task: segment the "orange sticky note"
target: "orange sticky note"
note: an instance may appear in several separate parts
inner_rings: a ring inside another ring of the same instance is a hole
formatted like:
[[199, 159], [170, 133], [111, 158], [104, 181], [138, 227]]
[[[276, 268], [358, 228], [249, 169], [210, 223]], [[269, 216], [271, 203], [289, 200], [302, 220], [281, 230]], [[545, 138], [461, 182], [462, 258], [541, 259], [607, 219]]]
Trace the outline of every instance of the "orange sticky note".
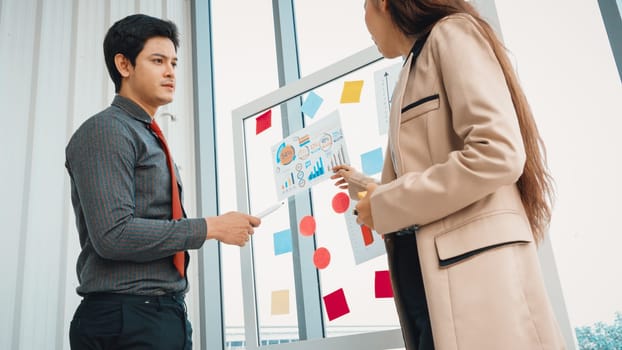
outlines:
[[340, 192], [335, 195], [332, 200], [332, 206], [333, 210], [337, 213], [343, 213], [347, 211], [350, 205], [350, 200], [347, 194], [343, 192]]
[[311, 216], [306, 216], [301, 219], [299, 226], [299, 231], [301, 235], [306, 236], [310, 236], [314, 234], [316, 229], [316, 224], [315, 219]]
[[327, 267], [329, 265], [331, 256], [330, 257], [330, 253], [328, 249], [323, 247], [321, 247], [316, 250], [315, 251], [313, 257], [313, 262], [315, 266], [319, 269], [323, 269]]
[[368, 246], [372, 244], [374, 240], [373, 238], [373, 234], [371, 230], [368, 226], [362, 225], [360, 226], [363, 239], [365, 247], [366, 246]]
[[342, 92], [340, 103], [359, 103], [362, 89], [364, 82], [362, 79], [357, 81], [345, 81]]

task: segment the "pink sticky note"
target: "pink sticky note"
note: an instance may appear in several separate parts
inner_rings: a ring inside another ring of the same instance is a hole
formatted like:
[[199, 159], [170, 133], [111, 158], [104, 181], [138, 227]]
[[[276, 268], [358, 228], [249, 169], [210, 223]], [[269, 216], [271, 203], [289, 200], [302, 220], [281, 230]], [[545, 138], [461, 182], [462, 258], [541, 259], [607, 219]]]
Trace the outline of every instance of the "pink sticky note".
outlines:
[[329, 265], [331, 256], [329, 250], [323, 247], [321, 247], [316, 250], [315, 251], [313, 257], [313, 262], [315, 266], [319, 269], [323, 269], [327, 267]]
[[323, 297], [325, 307], [329, 321], [331, 321], [344, 315], [350, 312], [345, 296], [343, 289], [339, 289]]
[[344, 213], [348, 209], [350, 204], [350, 200], [347, 194], [343, 192], [340, 192], [335, 195], [332, 200], [332, 204], [333, 210], [337, 213]]
[[389, 270], [383, 271], [375, 271], [375, 298], [393, 298], [393, 293], [390, 279]]
[[256, 134], [258, 134], [271, 127], [271, 110], [267, 111], [256, 118]]
[[300, 233], [304, 236], [310, 236], [314, 234], [316, 229], [316, 224], [315, 219], [311, 216], [306, 216], [301, 219], [299, 226], [299, 229]]

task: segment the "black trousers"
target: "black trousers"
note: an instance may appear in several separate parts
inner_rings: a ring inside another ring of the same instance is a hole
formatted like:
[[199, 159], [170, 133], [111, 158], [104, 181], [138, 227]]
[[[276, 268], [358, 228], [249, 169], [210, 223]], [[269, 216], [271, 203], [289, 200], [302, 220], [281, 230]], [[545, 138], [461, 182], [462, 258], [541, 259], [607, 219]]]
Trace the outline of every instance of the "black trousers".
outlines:
[[72, 350], [104, 350], [109, 349], [122, 350], [126, 349], [139, 350], [188, 350], [192, 348], [192, 329], [187, 317], [186, 308], [183, 296], [146, 296], [111, 294], [103, 293], [89, 295], [84, 298], [78, 307], [71, 322], [69, 338]]
[[393, 291], [395, 303], [399, 318], [406, 349], [411, 350], [434, 350], [434, 345], [430, 321], [418, 254], [415, 234], [400, 235], [393, 233], [384, 236]]

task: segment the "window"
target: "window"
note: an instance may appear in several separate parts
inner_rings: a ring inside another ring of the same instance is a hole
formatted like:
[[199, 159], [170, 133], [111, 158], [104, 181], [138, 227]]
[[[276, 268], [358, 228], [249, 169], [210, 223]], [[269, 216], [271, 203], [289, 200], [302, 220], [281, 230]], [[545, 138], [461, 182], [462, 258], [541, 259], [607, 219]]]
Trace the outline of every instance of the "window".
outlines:
[[[272, 18], [272, 6], [270, 2], [247, 2], [243, 6], [233, 5], [229, 0], [212, 0], [214, 80], [217, 137], [219, 193], [219, 205], [221, 214], [236, 209], [235, 196], [236, 190], [233, 175], [233, 161], [231, 149], [231, 113], [232, 109], [278, 87], [277, 63], [275, 55], [274, 32]], [[221, 245], [225, 343], [234, 348], [244, 342], [244, 324], [241, 288], [239, 247], [224, 245]]]
[[372, 45], [374, 45], [364, 23], [364, 1], [306, 0], [295, 0], [295, 6], [296, 26], [301, 76], [306, 76]]
[[[351, 214], [354, 203], [328, 179], [290, 197], [287, 204], [263, 220], [252, 239], [252, 249], [243, 249], [243, 290], [253, 289], [253, 294], [245, 294], [244, 301], [247, 322], [256, 323], [246, 334], [248, 350], [254, 348], [253, 337], [258, 336], [256, 343], [261, 345], [305, 339], [299, 332], [316, 332], [326, 338], [342, 338], [351, 335], [372, 335], [398, 347], [402, 340], [394, 304], [390, 295], [376, 294], [376, 287], [387, 280], [378, 279], [387, 269], [382, 237], [372, 232], [367, 238]], [[373, 57], [352, 72], [346, 68], [353, 58], [365, 55], [356, 54], [336, 65], [341, 73], [326, 77], [319, 85], [308, 85], [317, 75], [304, 78], [293, 85], [301, 88], [302, 92], [292, 92], [291, 84], [235, 110], [234, 133], [237, 187], [244, 190], [237, 194], [241, 209], [256, 213], [281, 199], [278, 194], [298, 185], [298, 179], [310, 181], [312, 175], [329, 171], [330, 159], [320, 161], [306, 157], [302, 151], [306, 136], [296, 139], [294, 163], [303, 175], [283, 166], [276, 170], [274, 163], [275, 152], [283, 138], [282, 115], [287, 115], [289, 121], [302, 118], [301, 107], [313, 96], [322, 100], [312, 117], [304, 116], [307, 129], [330, 118], [338, 118], [351, 164], [362, 169], [371, 169], [369, 175], [379, 175], [386, 139], [385, 118], [378, 118], [378, 108], [388, 107], [390, 97], [385, 92], [393, 90], [389, 83], [401, 68], [401, 60], [377, 60], [380, 56], [373, 47], [365, 53]], [[306, 235], [300, 227], [306, 216], [312, 216], [316, 228]], [[323, 247], [331, 257], [324, 266], [313, 259]], [[342, 92], [353, 87], [350, 103], [341, 103]], [[284, 101], [271, 102], [276, 95], [292, 96]], [[308, 282], [301, 291], [296, 276]], [[310, 147], [313, 154], [314, 132], [309, 132]], [[278, 171], [291, 172], [291, 176], [278, 177]], [[270, 115], [271, 125], [266, 129], [265, 117]], [[340, 209], [335, 208], [335, 198], [339, 196]], [[337, 343], [328, 342], [325, 346], [338, 348]], [[316, 293], [317, 298], [308, 298], [306, 293]], [[376, 156], [371, 162], [367, 157], [370, 152]], [[316, 73], [322, 76], [328, 69]], [[249, 108], [257, 108], [245, 115]], [[317, 310], [319, 318], [313, 318]], [[284, 239], [288, 244], [277, 242]]]

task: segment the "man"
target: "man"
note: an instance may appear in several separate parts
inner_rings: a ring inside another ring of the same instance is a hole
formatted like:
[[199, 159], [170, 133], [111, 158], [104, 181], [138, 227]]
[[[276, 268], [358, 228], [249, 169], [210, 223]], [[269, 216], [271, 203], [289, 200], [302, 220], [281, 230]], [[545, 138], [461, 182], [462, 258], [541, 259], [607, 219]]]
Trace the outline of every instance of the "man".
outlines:
[[109, 30], [104, 40], [104, 53], [106, 64], [117, 94], [109, 107], [87, 120], [73, 135], [66, 149], [66, 165], [71, 181], [72, 199], [81, 246], [77, 267], [79, 285], [76, 291], [84, 298], [76, 311], [70, 327], [70, 344], [73, 349], [191, 349], [191, 330], [185, 310], [184, 295], [189, 287], [185, 274], [188, 263], [187, 249], [199, 249], [207, 239], [215, 239], [227, 244], [244, 245], [260, 222], [259, 218], [236, 212], [208, 218], [186, 218], [181, 207], [181, 185], [166, 142], [153, 118], [158, 108], [172, 101], [175, 88], [175, 69], [177, 62], [178, 32], [174, 23], [143, 15], [131, 15], [115, 23]]

